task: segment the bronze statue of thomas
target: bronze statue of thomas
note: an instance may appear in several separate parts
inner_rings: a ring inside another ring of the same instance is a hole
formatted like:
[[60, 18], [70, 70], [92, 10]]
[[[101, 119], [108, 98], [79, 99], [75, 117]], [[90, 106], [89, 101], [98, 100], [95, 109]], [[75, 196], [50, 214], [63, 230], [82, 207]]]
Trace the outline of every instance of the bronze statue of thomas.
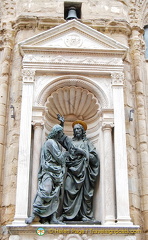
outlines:
[[[63, 207], [63, 213], [60, 220], [71, 220], [82, 221], [95, 222], [93, 215], [93, 196], [96, 179], [99, 173], [99, 159], [95, 149], [93, 145], [89, 141], [86, 137], [86, 132], [87, 126], [85, 122], [78, 120], [73, 123], [73, 129], [74, 137], [71, 139], [64, 134], [59, 137], [58, 140], [63, 147], [69, 152], [69, 160], [66, 161], [67, 171], [66, 179], [65, 181]], [[58, 118], [62, 126], [64, 125], [64, 118], [57, 114]]]
[[40, 219], [40, 222], [43, 223], [59, 224], [63, 223], [59, 221], [56, 216], [59, 205], [59, 198], [61, 187], [63, 183], [63, 177], [65, 169], [65, 164], [66, 152], [62, 153], [59, 147], [58, 141], [58, 137], [62, 136], [63, 134], [63, 127], [59, 125], [55, 125], [52, 129], [48, 136], [47, 140], [44, 144], [42, 148], [40, 160], [41, 160], [40, 164], [40, 168], [38, 176], [38, 188], [36, 196], [33, 205], [33, 211], [32, 216], [25, 220], [26, 224], [30, 224], [34, 219], [37, 215]]

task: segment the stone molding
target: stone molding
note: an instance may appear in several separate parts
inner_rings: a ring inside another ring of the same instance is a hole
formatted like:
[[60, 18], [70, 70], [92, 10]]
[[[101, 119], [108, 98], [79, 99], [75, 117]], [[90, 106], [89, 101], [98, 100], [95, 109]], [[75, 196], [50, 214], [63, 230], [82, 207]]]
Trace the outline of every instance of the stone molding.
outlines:
[[51, 17], [53, 18], [47, 17], [41, 17], [25, 15], [26, 16], [20, 15], [16, 20], [13, 26], [16, 31], [18, 30], [22, 30], [26, 29], [26, 30], [30, 29], [34, 29], [36, 28], [40, 30], [46, 30], [57, 26], [58, 25], [63, 24], [61, 23], [67, 22], [62, 18], [55, 17], [57, 18]]
[[[46, 30], [57, 26], [61, 24], [66, 22], [63, 18], [59, 18], [41, 17], [34, 17], [26, 15], [24, 16], [22, 15], [17, 18], [13, 26], [15, 30], [31, 29], [35, 29], [36, 28], [40, 30]], [[99, 20], [87, 21], [84, 20], [80, 22], [82, 22], [85, 24], [86, 24], [96, 30], [105, 33], [122, 33], [128, 36], [131, 34], [131, 30], [129, 25], [128, 22], [124, 21], [111, 20], [111, 21], [107, 19], [97, 19]]]
[[[102, 108], [109, 108], [109, 101], [108, 97], [102, 89], [97, 84], [93, 83], [87, 78], [78, 76], [79, 75], [74, 75], [70, 76], [63, 76], [56, 79], [55, 82], [53, 82], [48, 85], [47, 85], [41, 90], [39, 95], [38, 95], [36, 100], [37, 104], [42, 105], [44, 105], [46, 101], [48, 96], [50, 96], [53, 92], [62, 87], [67, 86], [74, 86], [83, 87], [83, 88], [88, 90], [89, 91], [93, 91], [91, 90], [96, 88], [98, 90], [93, 92], [93, 93], [95, 97], [99, 98], [102, 105]], [[95, 88], [93, 87], [94, 85], [95, 87]], [[58, 83], [60, 84], [57, 84]]]
[[[87, 52], [94, 48], [91, 48], [90, 46], [95, 44], [95, 50], [99, 49], [100, 50], [107, 50], [107, 54], [111, 52], [108, 50], [112, 50], [112, 52], [116, 52], [118, 53], [121, 51], [125, 53], [128, 48], [124, 45], [105, 35], [78, 21], [74, 19], [49, 30], [43, 32], [31, 38], [21, 42], [20, 45], [21, 50], [26, 52], [27, 50], [40, 49], [44, 49], [44, 48], [49, 50], [48, 46], [57, 47], [59, 51], [60, 47], [64, 48], [61, 50], [65, 51], [65, 42], [60, 40], [66, 39], [68, 39], [66, 38], [72, 35], [78, 35], [76, 36], [82, 38], [83, 44], [83, 45], [80, 52]], [[70, 49], [68, 47], [67, 51], [68, 53]], [[32, 48], [30, 48], [31, 46], [32, 44]], [[70, 43], [72, 43], [71, 40]], [[84, 44], [85, 41], [85, 46]], [[89, 43], [89, 47], [88, 46]]]

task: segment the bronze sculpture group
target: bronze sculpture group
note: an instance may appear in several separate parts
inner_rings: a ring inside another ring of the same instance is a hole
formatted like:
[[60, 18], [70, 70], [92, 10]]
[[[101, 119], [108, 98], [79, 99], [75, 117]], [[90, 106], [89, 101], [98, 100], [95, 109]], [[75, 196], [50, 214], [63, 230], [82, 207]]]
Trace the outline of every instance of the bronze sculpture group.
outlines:
[[[40, 219], [40, 223], [61, 224], [70, 221], [95, 222], [93, 214], [93, 197], [96, 179], [99, 173], [99, 159], [94, 147], [86, 137], [86, 131], [87, 127], [86, 123], [80, 120], [73, 122], [73, 139], [70, 138], [63, 133], [64, 122], [64, 118], [57, 114], [60, 125], [55, 125], [49, 134], [47, 140], [44, 144], [41, 151], [41, 157], [40, 168], [38, 176], [38, 190], [33, 205], [33, 211], [32, 216], [25, 220], [29, 225], [37, 215]], [[62, 186], [64, 190], [62, 208], [62, 215], [57, 219], [57, 213], [59, 206], [59, 202]], [[61, 146], [67, 151], [61, 151], [60, 144]]]

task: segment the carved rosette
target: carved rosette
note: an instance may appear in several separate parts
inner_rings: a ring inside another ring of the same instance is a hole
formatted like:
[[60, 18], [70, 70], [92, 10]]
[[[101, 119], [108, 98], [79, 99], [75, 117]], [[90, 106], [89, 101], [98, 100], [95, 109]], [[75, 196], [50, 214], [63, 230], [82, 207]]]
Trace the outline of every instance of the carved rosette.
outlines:
[[124, 74], [121, 72], [115, 72], [111, 73], [112, 82], [112, 86], [123, 86], [124, 82]]
[[23, 82], [26, 83], [33, 83], [35, 78], [35, 70], [25, 69], [22, 70]]

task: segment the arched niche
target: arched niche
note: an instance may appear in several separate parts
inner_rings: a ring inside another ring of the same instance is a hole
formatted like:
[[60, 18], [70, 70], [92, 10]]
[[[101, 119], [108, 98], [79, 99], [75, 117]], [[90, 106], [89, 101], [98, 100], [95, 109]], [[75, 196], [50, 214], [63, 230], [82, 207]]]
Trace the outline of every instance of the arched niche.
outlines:
[[72, 75], [62, 76], [58, 77], [40, 89], [37, 93], [34, 100], [34, 106], [37, 111], [35, 115], [37, 121], [37, 115], [41, 115], [38, 110], [40, 106], [44, 107], [45, 111], [44, 115], [45, 127], [46, 136], [51, 128], [55, 123], [58, 123], [57, 118], [57, 113], [65, 117], [65, 131], [71, 135], [72, 135], [72, 130], [71, 125], [74, 120], [79, 119], [86, 121], [88, 128], [88, 135], [94, 135], [99, 128], [99, 125], [101, 114], [102, 109], [110, 109], [112, 104], [106, 92], [97, 84], [93, 82], [93, 80], [83, 76], [70, 74]]
[[[72, 137], [73, 133], [72, 124], [75, 120], [79, 119], [85, 121], [88, 127], [87, 136], [94, 144], [100, 157], [101, 164], [100, 179], [98, 175], [98, 180], [96, 186], [94, 200], [94, 210], [96, 218], [102, 222], [104, 221], [100, 208], [103, 209], [104, 207], [103, 199], [104, 191], [100, 186], [100, 180], [103, 187], [103, 164], [103, 149], [100, 142], [103, 141], [102, 136], [102, 118], [105, 117], [105, 112], [108, 116], [108, 120], [113, 121], [113, 109], [109, 108], [112, 104], [104, 89], [101, 88], [98, 84], [94, 83], [92, 79], [83, 76], [70, 74], [72, 75], [62, 76], [55, 79], [51, 82], [40, 89], [40, 90], [34, 99], [34, 107], [33, 105], [35, 119], [36, 123], [40, 121], [40, 116], [43, 115], [44, 126], [43, 137], [44, 141], [55, 123], [56, 124], [60, 122], [57, 119], [57, 113], [64, 116], [65, 120], [64, 131], [67, 135]], [[36, 191], [32, 190], [37, 188], [37, 184], [33, 183], [37, 182], [37, 170], [36, 165], [39, 164], [39, 154], [37, 157], [36, 150], [36, 146], [38, 145], [38, 141], [33, 140], [35, 141], [35, 147], [32, 152], [35, 152], [35, 157], [33, 158], [32, 169], [31, 171], [33, 176], [32, 179], [32, 189], [30, 189], [32, 193], [32, 202], [35, 196]], [[34, 136], [36, 131], [34, 127]], [[113, 145], [113, 142], [110, 142], [111, 146]], [[114, 172], [112, 177], [114, 180]], [[98, 203], [98, 197], [100, 200]]]

